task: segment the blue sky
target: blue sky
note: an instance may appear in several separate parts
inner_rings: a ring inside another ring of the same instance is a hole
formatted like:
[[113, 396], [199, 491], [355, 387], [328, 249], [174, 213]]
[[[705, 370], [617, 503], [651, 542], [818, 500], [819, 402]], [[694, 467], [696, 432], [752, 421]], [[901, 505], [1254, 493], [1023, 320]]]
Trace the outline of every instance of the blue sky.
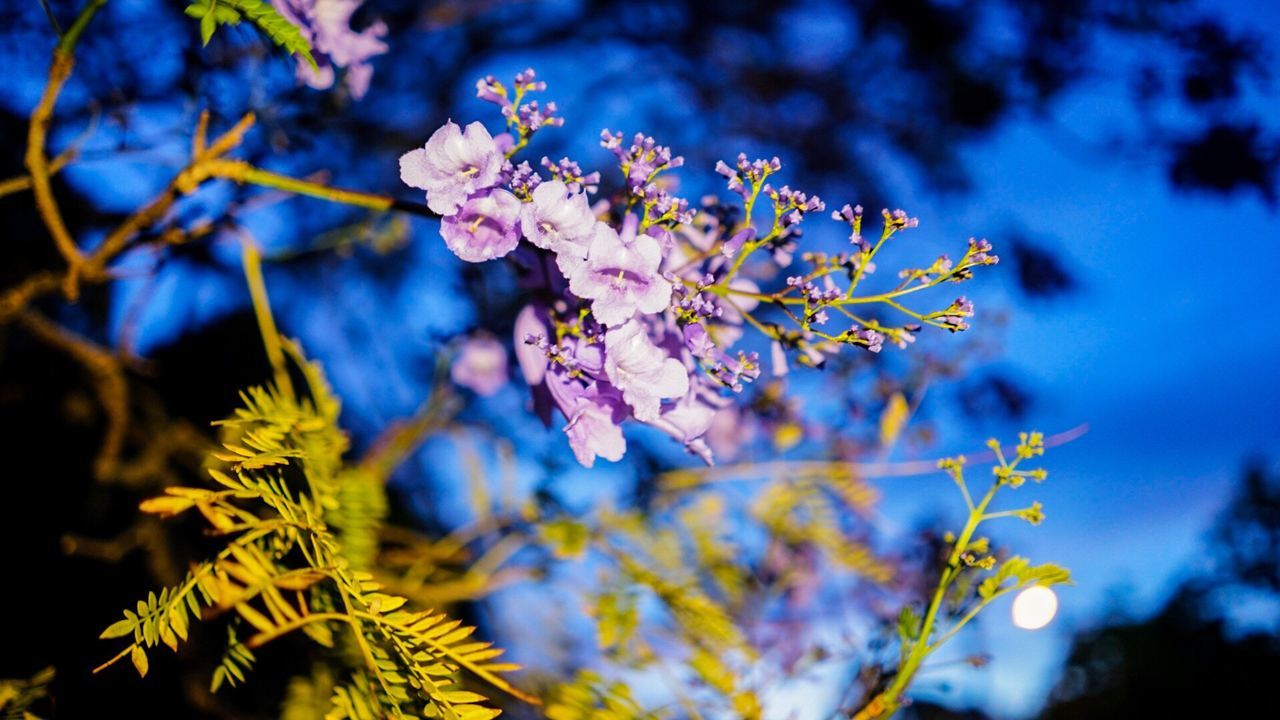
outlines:
[[[954, 685], [943, 697], [984, 706], [1004, 717], [1034, 713], [1054, 680], [1071, 631], [1095, 622], [1115, 604], [1138, 616], [1156, 609], [1179, 579], [1196, 569], [1203, 533], [1229, 499], [1247, 458], [1265, 456], [1275, 463], [1280, 445], [1280, 336], [1271, 313], [1280, 306], [1280, 215], [1257, 199], [1215, 197], [1171, 192], [1158, 164], [1107, 162], [1062, 141], [1059, 128], [1033, 122], [1016, 124], [968, 154], [977, 192], [960, 203], [938, 205], [918, 214], [942, 217], [947, 233], [1007, 221], [986, 216], [985, 207], [1013, 208], [1017, 224], [1047, 233], [1083, 286], [1076, 294], [1048, 304], [1009, 301], [1014, 310], [1002, 363], [1037, 393], [1028, 424], [1051, 433], [1089, 422], [1089, 434], [1049, 453], [1050, 480], [1027, 494], [1044, 501], [1049, 518], [1039, 529], [1010, 524], [1000, 536], [1034, 559], [1059, 561], [1072, 569], [1077, 586], [1061, 590], [1060, 617], [1047, 629], [1033, 634], [1011, 628], [1006, 601], [969, 639], [966, 649], [994, 652], [994, 662], [987, 670], [947, 672]], [[1080, 90], [1060, 106], [1054, 121], [1087, 135], [1113, 121], [1123, 104], [1118, 89], [1099, 82]], [[912, 479], [887, 487], [886, 514], [915, 512], [936, 490]], [[1274, 118], [1280, 102], [1265, 106]]]

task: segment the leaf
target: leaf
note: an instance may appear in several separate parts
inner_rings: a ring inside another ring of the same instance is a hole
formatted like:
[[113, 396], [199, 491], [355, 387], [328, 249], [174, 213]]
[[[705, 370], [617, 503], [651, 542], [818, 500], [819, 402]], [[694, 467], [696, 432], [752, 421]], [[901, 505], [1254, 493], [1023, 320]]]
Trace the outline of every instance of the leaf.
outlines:
[[912, 605], [904, 605], [899, 614], [897, 629], [900, 637], [904, 643], [916, 640], [919, 636], [921, 624], [921, 619]]
[[598, 647], [602, 650], [625, 647], [636, 631], [639, 619], [635, 595], [624, 590], [618, 592], [607, 592], [598, 596], [591, 614], [596, 618]]
[[565, 518], [544, 522], [539, 528], [542, 538], [551, 548], [555, 556], [562, 559], [574, 559], [582, 557], [585, 551], [589, 537], [589, 530], [584, 524]]
[[892, 446], [896, 441], [905, 427], [909, 416], [909, 406], [904, 396], [900, 391], [891, 396], [879, 420], [879, 428], [880, 446], [885, 447]]
[[458, 704], [464, 704], [481, 702], [485, 702], [487, 698], [480, 694], [468, 691], [453, 691], [442, 694], [442, 697], [448, 702]]
[[1046, 563], [1033, 568], [1024, 575], [1024, 582], [1033, 581], [1036, 585], [1049, 586], [1060, 584], [1068, 584], [1072, 582], [1070, 570], [1054, 564]]
[[133, 633], [137, 623], [136, 618], [126, 618], [111, 625], [99, 635], [99, 639], [111, 639], [125, 636]]
[[[1048, 586], [1072, 582], [1068, 570], [1057, 565], [1048, 563], [1033, 567], [1025, 557], [1013, 556], [1003, 562], [997, 572], [983, 580], [979, 587], [979, 596], [988, 600], [1012, 588], [1030, 584]], [[1006, 583], [1011, 579], [1015, 581], [1010, 584]]]
[[225, 4], [219, 4], [214, 7], [214, 14], [219, 25], [236, 25], [241, 21], [241, 16], [239, 12]]
[[317, 67], [310, 44], [299, 28], [286, 19], [271, 5], [260, 0], [197, 0], [184, 9], [185, 14], [200, 21], [200, 30], [203, 45], [207, 46], [219, 26], [236, 26], [246, 17], [274, 44], [306, 60], [313, 68]]
[[178, 640], [170, 626], [162, 623], [159, 627], [159, 632], [160, 640], [173, 651], [176, 652], [178, 648]]
[[209, 43], [217, 27], [215, 15], [211, 13], [207, 13], [200, 18], [200, 26], [202, 45], [207, 46]]
[[[367, 570], [376, 559], [387, 505], [383, 478], [342, 462], [349, 440], [338, 425], [340, 408], [316, 363], [308, 362], [293, 342], [283, 346], [305, 379], [305, 391], [296, 396], [271, 386], [250, 388], [241, 395], [244, 405], [219, 424], [223, 449], [211, 454], [209, 474], [215, 489], [175, 488], [143, 504], [143, 509], [162, 516], [195, 507], [223, 545], [213, 558], [194, 567], [180, 585], [149, 594], [102, 634], [106, 639], [134, 635], [135, 642], [103, 668], [129, 655], [140, 673], [146, 673], [147, 650], [162, 644], [175, 649], [187, 638], [190, 622], [202, 619], [202, 608], [233, 609], [237, 620], [227, 624], [228, 644], [211, 678], [211, 690], [244, 682], [255, 661], [251, 648], [291, 634], [330, 648], [335, 645], [334, 626], [349, 626], [360, 635], [368, 652], [323, 654], [351, 681], [347, 686], [326, 683], [322, 698], [333, 706], [332, 718], [428, 717], [455, 720], [488, 720], [499, 714], [481, 693], [460, 687], [458, 674], [465, 670], [491, 686], [536, 705], [539, 700], [514, 688], [502, 675], [520, 666], [497, 661], [503, 650], [471, 637], [475, 629], [440, 613], [406, 611], [407, 598], [380, 591], [381, 585]], [[250, 627], [256, 634], [245, 644], [236, 639], [236, 629]], [[566, 527], [565, 539], [585, 538], [585, 530]], [[215, 13], [207, 1], [192, 9], [203, 9], [202, 22]], [[218, 0], [243, 9], [247, 0]], [[317, 622], [307, 617], [322, 613], [327, 617]]]
[[162, 496], [142, 501], [138, 507], [141, 512], [167, 517], [179, 514], [189, 509], [195, 505], [195, 500], [186, 497]]
[[698, 648], [694, 652], [689, 661], [689, 665], [702, 680], [722, 694], [727, 696], [733, 693], [734, 687], [734, 674], [717, 655]]
[[140, 677], [145, 677], [149, 669], [148, 658], [142, 647], [138, 645], [134, 645], [130, 653], [130, 658]]

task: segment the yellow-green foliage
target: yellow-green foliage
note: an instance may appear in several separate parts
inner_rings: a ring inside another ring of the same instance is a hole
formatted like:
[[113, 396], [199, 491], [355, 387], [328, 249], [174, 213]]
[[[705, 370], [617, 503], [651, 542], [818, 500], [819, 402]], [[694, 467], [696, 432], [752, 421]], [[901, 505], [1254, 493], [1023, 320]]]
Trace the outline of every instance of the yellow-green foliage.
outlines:
[[811, 544], [833, 561], [849, 570], [881, 583], [888, 582], [893, 575], [889, 565], [877, 560], [868, 546], [850, 536], [842, 526], [842, 518], [866, 507], [853, 505], [849, 497], [856, 487], [843, 477], [839, 479], [842, 484], [828, 484], [811, 477], [799, 476], [789, 481], [772, 483], [760, 493], [753, 509], [754, 516], [778, 540], [790, 545]]
[[306, 382], [307, 397], [298, 397], [275, 386], [255, 387], [242, 394], [243, 406], [221, 424], [223, 450], [214, 454], [207, 469], [213, 484], [207, 488], [175, 487], [141, 505], [143, 512], [168, 517], [196, 510], [225, 545], [214, 557], [194, 566], [182, 583], [149, 595], [101, 634], [104, 639], [127, 638], [131, 642], [103, 668], [128, 656], [141, 676], [149, 669], [149, 653], [162, 643], [175, 651], [187, 638], [191, 622], [226, 615], [228, 640], [221, 664], [213, 671], [212, 689], [243, 682], [254, 662], [253, 650], [297, 630], [325, 649], [324, 664], [291, 685], [286, 715], [300, 716], [323, 704], [328, 718], [437, 717], [452, 720], [477, 720], [499, 715], [483, 695], [460, 687], [462, 670], [491, 686], [532, 702], [500, 676], [518, 666], [495, 661], [503, 651], [470, 638], [474, 629], [433, 610], [411, 610], [406, 597], [385, 592], [369, 570], [377, 551], [377, 537], [386, 508], [381, 479], [368, 469], [341, 465], [348, 441], [337, 425], [339, 408], [317, 365], [306, 362], [295, 345], [284, 346]]
[[5, 720], [38, 720], [38, 716], [31, 711], [32, 707], [48, 695], [48, 685], [54, 680], [55, 668], [49, 667], [38, 672], [29, 679], [0, 679], [0, 716]]
[[548, 720], [659, 720], [665, 716], [655, 713], [645, 712], [632, 696], [628, 686], [621, 682], [606, 682], [604, 678], [592, 671], [582, 671], [572, 680], [557, 687], [547, 704], [546, 713]]
[[1045, 445], [1041, 432], [1021, 433], [1010, 460], [997, 440], [988, 440], [988, 446], [997, 461], [991, 472], [994, 478], [982, 496], [973, 495], [965, 473], [966, 457], [943, 458], [937, 465], [957, 484], [968, 510], [968, 519], [958, 535], [948, 533], [946, 538], [950, 551], [931, 600], [922, 615], [911, 605], [903, 606], [898, 617], [899, 656], [896, 669], [883, 675], [887, 680], [883, 687], [869, 688], [873, 693], [859, 711], [853, 715], [853, 720], [882, 720], [893, 716], [903, 703], [903, 694], [927, 659], [999, 597], [1033, 586], [1049, 586], [1072, 582], [1069, 570], [1053, 564], [1032, 566], [1026, 558], [1014, 555], [1000, 563], [991, 548], [989, 539], [975, 534], [983, 523], [1002, 518], [1018, 518], [1037, 525], [1043, 518], [1043, 511], [1038, 501], [1024, 507], [1000, 511], [990, 509], [1000, 489], [1021, 487], [1029, 479], [1040, 483], [1048, 474], [1043, 468], [1021, 469], [1021, 462], [1044, 455]]
[[270, 3], [262, 0], [194, 0], [184, 11], [187, 15], [200, 21], [202, 42], [207, 45], [218, 27], [226, 25], [237, 26], [244, 17], [256, 26], [276, 45], [305, 59], [314, 67], [316, 64], [311, 52], [311, 45], [298, 28], [280, 15]]

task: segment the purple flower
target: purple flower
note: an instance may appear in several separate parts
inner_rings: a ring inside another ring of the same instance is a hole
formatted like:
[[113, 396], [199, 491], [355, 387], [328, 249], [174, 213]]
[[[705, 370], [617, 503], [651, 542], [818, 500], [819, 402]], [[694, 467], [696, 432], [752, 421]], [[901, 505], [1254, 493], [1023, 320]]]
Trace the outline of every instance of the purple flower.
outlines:
[[505, 87], [493, 75], [489, 75], [477, 81], [476, 85], [477, 91], [476, 97], [503, 107], [509, 106], [510, 104]]
[[316, 62], [315, 69], [305, 59], [299, 58], [297, 64], [298, 80], [315, 89], [327, 89], [334, 84], [335, 68], [347, 68], [345, 82], [352, 97], [359, 99], [367, 92], [373, 70], [369, 59], [387, 51], [387, 45], [380, 39], [388, 32], [385, 24], [378, 21], [358, 33], [350, 27], [350, 18], [364, 0], [272, 0], [273, 7], [286, 19], [299, 28], [302, 35], [312, 45], [312, 55]]
[[751, 242], [755, 237], [755, 229], [751, 227], [747, 227], [731, 236], [724, 244], [721, 249], [721, 254], [728, 258], [734, 258], [746, 243]]
[[600, 324], [612, 327], [628, 321], [635, 313], [652, 314], [664, 310], [670, 301], [672, 285], [657, 272], [663, 257], [658, 240], [648, 235], [636, 235], [636, 220], [633, 215], [624, 220], [623, 237], [607, 225], [597, 222], [586, 260], [575, 268], [569, 278], [570, 290], [580, 298], [592, 300], [592, 313]]
[[689, 380], [687, 372], [679, 361], [666, 355], [650, 338], [643, 323], [638, 320], [631, 320], [622, 325], [610, 328], [605, 335], [605, 372], [610, 382], [622, 392], [623, 398], [632, 409], [637, 419], [647, 423], [655, 421], [659, 418], [662, 399], [681, 397], [689, 391]]
[[441, 233], [447, 247], [463, 260], [469, 262], [481, 262], [506, 255], [517, 247], [519, 239], [517, 228], [521, 204], [515, 196], [506, 190], [493, 189], [467, 199], [458, 212], [444, 218], [441, 227]]
[[684, 445], [688, 451], [699, 456], [708, 464], [713, 464], [714, 455], [709, 445], [702, 438], [710, 428], [719, 411], [732, 405], [732, 399], [722, 397], [704, 380], [696, 380], [691, 382], [689, 392], [664, 409], [658, 420], [650, 423]]
[[616, 462], [625, 454], [626, 445], [620, 425], [629, 415], [619, 391], [606, 382], [592, 379], [603, 372], [603, 361], [600, 343], [569, 337], [559, 344], [553, 344], [554, 335], [551, 319], [545, 307], [530, 304], [518, 314], [515, 323], [516, 357], [525, 378], [534, 392], [535, 408], [549, 425], [551, 409], [558, 407], [568, 421], [564, 429], [575, 456], [582, 465], [591, 468], [597, 456]]
[[885, 337], [883, 333], [867, 328], [855, 330], [850, 332], [850, 341], [854, 344], [859, 345], [874, 353], [878, 353], [882, 350]]
[[696, 358], [703, 358], [712, 357], [717, 348], [703, 324], [697, 323], [690, 323], [683, 328], [682, 338], [686, 349]]
[[758, 430], [756, 416], [741, 407], [730, 405], [715, 413], [705, 434], [704, 439], [716, 456], [723, 461], [729, 461], [739, 456], [748, 445], [755, 440]]
[[431, 210], [443, 216], [453, 215], [470, 196], [494, 186], [498, 183], [505, 159], [498, 145], [482, 124], [478, 122], [469, 123], [464, 133], [457, 124], [450, 121], [436, 130], [423, 148], [410, 151], [400, 158], [401, 178], [407, 185], [427, 191], [427, 203]]
[[583, 392], [576, 404], [566, 411], [567, 423], [564, 430], [576, 458], [583, 467], [591, 468], [597, 456], [616, 462], [625, 455], [626, 444], [620, 424], [626, 416], [626, 410], [614, 392], [602, 391], [595, 383]]
[[538, 344], [547, 342], [547, 335], [551, 332], [546, 317], [546, 309], [538, 305], [528, 305], [518, 313], [514, 322], [513, 336], [516, 359], [526, 383], [532, 387], [542, 383], [546, 374], [548, 361], [545, 352]]
[[570, 193], [565, 183], [559, 180], [551, 180], [538, 185], [531, 194], [531, 201], [522, 207], [521, 224], [524, 235], [536, 246], [549, 250], [556, 254], [558, 266], [567, 277], [587, 257], [589, 246], [596, 230], [596, 220], [583, 193]]
[[680, 442], [687, 444], [697, 439], [707, 432], [718, 409], [702, 399], [697, 391], [693, 391], [679, 399], [664, 412], [656, 425], [665, 430]]
[[775, 340], [771, 344], [770, 350], [771, 354], [772, 370], [773, 377], [785, 377], [789, 371], [789, 367], [785, 350], [780, 342]]
[[493, 396], [507, 383], [508, 375], [507, 354], [502, 344], [490, 337], [475, 337], [465, 341], [450, 369], [451, 378], [456, 384], [470, 389], [483, 396]]

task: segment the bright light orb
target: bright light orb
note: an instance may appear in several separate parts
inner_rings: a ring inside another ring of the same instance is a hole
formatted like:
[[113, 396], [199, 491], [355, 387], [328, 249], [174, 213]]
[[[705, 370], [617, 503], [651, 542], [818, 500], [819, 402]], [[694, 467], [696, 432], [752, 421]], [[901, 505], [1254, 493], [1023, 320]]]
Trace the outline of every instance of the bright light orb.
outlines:
[[1028, 630], [1037, 630], [1045, 627], [1050, 623], [1056, 614], [1058, 607], [1058, 600], [1055, 593], [1049, 587], [1039, 586], [1033, 586], [1022, 591], [1015, 597], [1012, 607], [1012, 620], [1015, 626]]

